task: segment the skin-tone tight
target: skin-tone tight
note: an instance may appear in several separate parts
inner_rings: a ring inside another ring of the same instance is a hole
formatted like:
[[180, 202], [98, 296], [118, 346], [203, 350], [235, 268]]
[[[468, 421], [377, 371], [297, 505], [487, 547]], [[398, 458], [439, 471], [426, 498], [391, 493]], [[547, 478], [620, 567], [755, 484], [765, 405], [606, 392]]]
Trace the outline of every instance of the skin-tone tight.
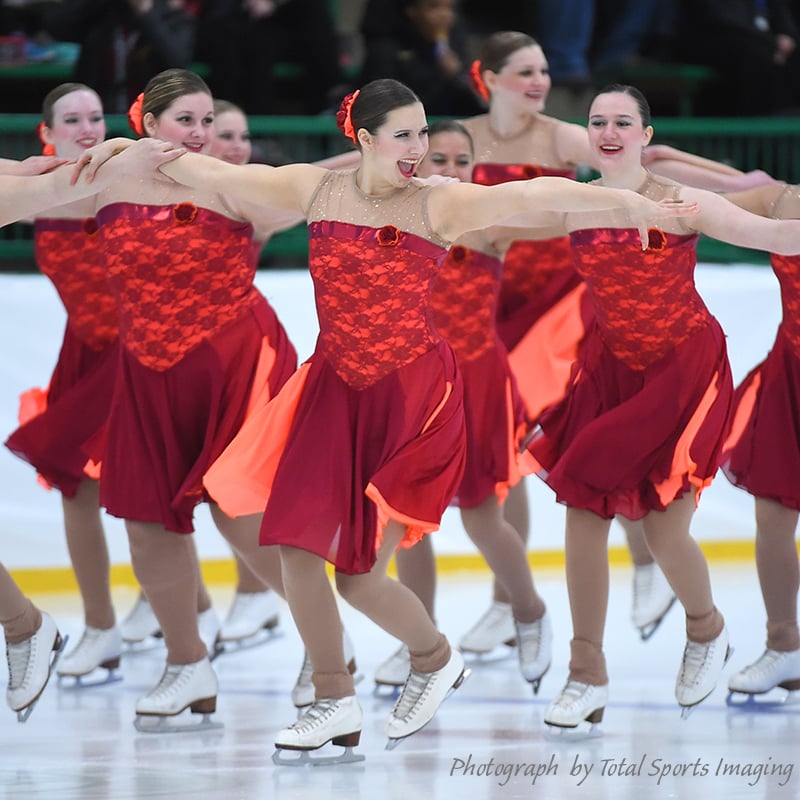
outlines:
[[[385, 527], [376, 562], [368, 573], [352, 575], [336, 572], [336, 587], [342, 598], [386, 631], [409, 646], [412, 668], [419, 672], [431, 672], [442, 668], [450, 658], [450, 647], [445, 637], [437, 630], [424, 604], [412, 590], [387, 575], [387, 566], [405, 531], [400, 523], [391, 520]], [[346, 667], [343, 650], [343, 632], [333, 589], [325, 571], [325, 561], [315, 554], [297, 548], [280, 546], [281, 560], [286, 597], [314, 669], [313, 681], [317, 698], [335, 698], [354, 695], [353, 680]]]
[[756, 498], [755, 503], [757, 529], [756, 534], [756, 563], [761, 590], [767, 615], [767, 647], [779, 651], [790, 651], [800, 649], [800, 636], [797, 619], [797, 601], [800, 576], [795, 538], [799, 513], [767, 498]]
[[42, 618], [41, 613], [37, 607], [23, 594], [2, 564], [0, 564], [0, 624], [3, 629], [7, 644], [19, 644], [32, 636], [41, 626]]
[[[135, 574], [157, 618], [163, 634], [167, 650], [167, 662], [173, 664], [195, 663], [207, 655], [206, 649], [199, 636], [197, 625], [197, 613], [211, 606], [207, 594], [201, 603], [202, 584], [198, 559], [193, 537], [169, 532], [160, 524], [126, 520], [132, 562]], [[279, 555], [276, 548], [258, 546], [258, 532], [260, 525], [260, 514], [231, 519], [212, 503], [211, 513], [216, 525], [236, 553], [240, 555], [257, 575], [283, 596]]]
[[96, 629], [107, 630], [115, 625], [115, 617], [110, 588], [110, 560], [100, 512], [98, 481], [85, 478], [79, 485], [75, 495], [71, 497], [62, 496], [62, 504], [66, 538], [70, 559], [84, 605], [85, 624]]
[[[610, 521], [586, 510], [568, 508], [566, 520], [566, 549], [567, 583], [573, 627], [573, 639], [571, 644], [570, 679], [591, 684], [602, 684], [608, 681], [602, 647], [608, 601], [609, 579], [607, 550]], [[688, 531], [695, 508], [695, 497], [690, 493], [668, 505], [665, 511], [650, 511], [643, 520], [646, 543], [686, 611], [686, 637], [695, 642], [708, 642], [720, 635], [724, 622], [713, 601], [707, 564], [701, 550]]]
[[[500, 587], [503, 597], [514, 598], [507, 601], [511, 603], [514, 618], [523, 623], [531, 623], [541, 618], [545, 611], [545, 604], [536, 591], [527, 560], [525, 541], [516, 528], [510, 524], [497, 498], [494, 494], [475, 508], [461, 509], [461, 516], [464, 527], [471, 540], [481, 553], [495, 576], [495, 584]], [[435, 590], [435, 560], [430, 543], [423, 541], [411, 549], [399, 551], [396, 556], [398, 574], [402, 582], [413, 590], [423, 601], [432, 617], [433, 597]]]

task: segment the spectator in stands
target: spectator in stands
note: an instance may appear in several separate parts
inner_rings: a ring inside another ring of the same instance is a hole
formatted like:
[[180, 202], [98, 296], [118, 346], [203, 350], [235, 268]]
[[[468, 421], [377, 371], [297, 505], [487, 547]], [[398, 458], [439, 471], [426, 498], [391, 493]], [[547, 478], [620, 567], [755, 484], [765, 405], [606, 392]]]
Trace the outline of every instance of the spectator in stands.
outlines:
[[124, 113], [152, 75], [170, 67], [186, 67], [193, 59], [196, 22], [196, 0], [63, 0], [54, 4], [44, 18], [44, 24], [49, 33], [59, 40], [80, 43], [81, 50], [72, 80], [94, 87], [100, 97], [107, 113]]
[[[656, 8], [656, 0], [536, 0], [536, 36], [548, 58], [553, 84], [586, 87], [592, 85], [592, 71], [604, 72], [637, 58], [643, 38], [648, 29]], [[663, 6], [671, 7], [671, 3], [667, 2]]]
[[484, 110], [469, 84], [468, 71], [471, 60], [468, 50], [466, 28], [456, 0], [368, 0], [361, 25], [365, 46], [365, 54], [360, 83], [365, 84], [378, 78], [393, 78], [405, 84], [419, 96], [428, 113], [434, 116], [471, 116]]
[[798, 38], [798, 23], [789, 0], [690, 0], [681, 0], [680, 53], [684, 59], [714, 67], [719, 79], [705, 100], [704, 107], [709, 113], [752, 116], [794, 113], [800, 108], [800, 61], [796, 49]]
[[[211, 70], [208, 83], [215, 96], [225, 97], [251, 115], [274, 114], [278, 109], [286, 113], [313, 114], [336, 109], [347, 90], [340, 63], [340, 52], [335, 25], [330, 12], [329, 0], [203, 0], [197, 54], [200, 59], [209, 63]], [[275, 65], [282, 61], [300, 65], [303, 70], [301, 91], [288, 98], [280, 94], [275, 75]]]

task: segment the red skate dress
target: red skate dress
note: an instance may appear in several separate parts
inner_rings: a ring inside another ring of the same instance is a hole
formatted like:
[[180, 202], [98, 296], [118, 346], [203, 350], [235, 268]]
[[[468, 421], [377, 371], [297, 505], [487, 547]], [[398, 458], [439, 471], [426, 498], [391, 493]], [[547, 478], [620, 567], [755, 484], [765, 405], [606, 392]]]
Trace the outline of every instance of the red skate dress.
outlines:
[[264, 510], [260, 539], [262, 545], [288, 545], [318, 554], [349, 575], [367, 572], [374, 563], [385, 523], [393, 519], [406, 525], [405, 547], [436, 528], [458, 486], [464, 470], [465, 443], [462, 386], [453, 351], [438, 334], [430, 318], [430, 292], [447, 245], [433, 234], [426, 219], [427, 189], [414, 184], [382, 198], [365, 196], [356, 185], [354, 172], [329, 172], [319, 185], [308, 210], [310, 259], [320, 331], [315, 351], [268, 407], [252, 418], [206, 476], [205, 484], [224, 510], [234, 515]]
[[[790, 509], [800, 510], [800, 382], [800, 256], [771, 255], [771, 264], [781, 286], [782, 317], [773, 346], [767, 357], [746, 376], [735, 391], [732, 429], [725, 446], [722, 468], [731, 482], [756, 496], [771, 499]], [[771, 215], [775, 218], [800, 218], [800, 196], [797, 186], [788, 186], [775, 202]]]
[[[568, 236], [539, 240], [520, 240], [513, 243], [505, 255], [503, 279], [498, 306], [498, 332], [508, 351], [509, 359], [529, 418], [533, 420], [547, 407], [563, 397], [573, 363], [592, 317], [592, 310], [585, 294], [585, 287], [572, 262]], [[489, 185], [544, 176], [575, 178], [575, 170], [552, 166], [560, 162], [555, 145], [559, 122], [546, 117], [538, 118], [535, 124], [511, 138], [500, 138], [490, 129], [488, 117], [484, 115], [465, 121], [475, 144], [476, 164], [473, 171], [474, 183]], [[520, 160], [526, 153], [530, 159], [527, 163]]]
[[[732, 400], [732, 384], [723, 331], [698, 294], [693, 282], [697, 236], [652, 230], [649, 248], [643, 253], [636, 230], [621, 228], [575, 230], [570, 236], [576, 265], [585, 281], [596, 309], [596, 320], [588, 333], [564, 400], [543, 414], [522, 456], [523, 472], [537, 472], [555, 492], [559, 501], [571, 507], [587, 509], [609, 519], [620, 513], [635, 521], [652, 510], [661, 510], [694, 486], [699, 491], [709, 485], [718, 467]], [[678, 196], [669, 183], [650, 176], [642, 193], [654, 199]]]
[[112, 202], [97, 214], [110, 283], [119, 296], [121, 351], [120, 371], [110, 413], [108, 439], [100, 485], [100, 502], [111, 514], [125, 519], [159, 523], [175, 533], [191, 533], [194, 505], [209, 498], [201, 486], [203, 473], [239, 430], [248, 413], [272, 398], [296, 368], [296, 354], [272, 308], [253, 285], [257, 250], [252, 241], [252, 226], [187, 202], [162, 206]]
[[59, 355], [47, 390], [33, 389], [21, 395], [20, 426], [5, 443], [10, 450], [34, 466], [45, 484], [57, 488], [65, 497], [73, 497], [84, 477], [97, 478], [102, 455], [103, 435], [110, 406], [118, 362], [119, 318], [116, 300], [107, 281], [95, 219], [36, 219], [34, 226], [35, 257], [38, 267], [52, 281], [67, 313], [67, 322]]
[[453, 502], [461, 508], [475, 508], [495, 494], [502, 503], [511, 487], [521, 479], [517, 463], [518, 446], [524, 429], [524, 412], [508, 362], [506, 350], [496, 331], [496, 310], [503, 268], [502, 262], [497, 256], [481, 251], [491, 247], [482, 234], [471, 233], [451, 247], [439, 273], [432, 295], [433, 316], [437, 329], [453, 349], [463, 379], [467, 445], [465, 473]]

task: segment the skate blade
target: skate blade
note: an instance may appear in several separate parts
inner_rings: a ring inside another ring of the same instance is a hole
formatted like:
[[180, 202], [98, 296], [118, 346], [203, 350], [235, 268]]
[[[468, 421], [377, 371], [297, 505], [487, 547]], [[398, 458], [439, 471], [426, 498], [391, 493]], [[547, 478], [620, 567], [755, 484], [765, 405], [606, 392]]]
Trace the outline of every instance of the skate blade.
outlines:
[[218, 642], [219, 655], [229, 655], [263, 646], [283, 637], [284, 633], [275, 627], [269, 628], [265, 626], [254, 633], [241, 638], [231, 639], [219, 639]]
[[508, 642], [502, 643], [491, 650], [485, 651], [481, 651], [466, 649], [459, 647], [459, 650], [465, 658], [475, 665], [484, 664], [489, 664], [506, 660], [516, 654], [516, 640], [511, 640]]
[[123, 680], [122, 676], [117, 674], [115, 668], [107, 669], [104, 676], [89, 679], [101, 666], [92, 672], [81, 675], [74, 675], [62, 674], [58, 675], [58, 682], [59, 688], [69, 691], [74, 691], [84, 689], [96, 688], [120, 682]]
[[787, 690], [783, 696], [775, 696], [774, 692], [779, 686], [767, 692], [759, 693], [750, 693], [730, 690], [726, 698], [726, 706], [748, 712], [763, 713], [785, 710], [787, 706], [800, 705], [800, 690]]
[[456, 679], [445, 695], [436, 711], [431, 719], [419, 728], [401, 737], [389, 737], [385, 746], [385, 750], [389, 751], [393, 750], [402, 742], [424, 729], [436, 716], [439, 709], [453, 693], [457, 689], [464, 683], [471, 673], [471, 669], [465, 667]]
[[124, 654], [135, 655], [148, 653], [163, 647], [163, 636], [159, 631], [158, 633], [148, 636], [143, 639], [135, 640], [122, 640]]
[[[327, 766], [357, 763], [365, 761], [365, 756], [354, 752], [352, 746], [345, 746], [343, 751], [335, 755], [326, 756], [320, 755], [311, 755], [316, 750], [295, 750], [277, 747], [272, 756], [273, 763], [278, 766], [298, 767], [313, 766]], [[290, 752], [298, 754], [291, 757], [283, 755]]]
[[531, 680], [526, 678], [526, 681], [531, 685], [532, 689], [534, 695], [538, 695], [539, 690], [541, 682], [549, 670], [551, 665], [549, 663], [544, 671], [538, 677]]
[[68, 635], [61, 636], [61, 634], [57, 633], [53, 646], [47, 678], [36, 697], [24, 708], [17, 711], [17, 719], [18, 723], [25, 723], [31, 715], [41, 696], [48, 684], [55, 668], [59, 660], [65, 649], [69, 639]]
[[136, 730], [141, 733], [151, 734], [174, 733], [189, 733], [222, 730], [224, 727], [223, 723], [211, 721], [211, 713], [203, 713], [200, 722], [188, 723], [177, 720], [175, 716], [151, 715], [137, 714], [133, 723]]
[[555, 725], [545, 721], [545, 725], [544, 738], [549, 741], [556, 742], [580, 742], [594, 739], [602, 737], [603, 733], [599, 723], [588, 723], [588, 727], [579, 725], [570, 727]]
[[654, 621], [639, 628], [640, 637], [642, 641], [646, 641], [650, 639], [660, 627], [665, 618], [676, 602], [677, 598], [673, 596], [673, 599], [661, 615]]

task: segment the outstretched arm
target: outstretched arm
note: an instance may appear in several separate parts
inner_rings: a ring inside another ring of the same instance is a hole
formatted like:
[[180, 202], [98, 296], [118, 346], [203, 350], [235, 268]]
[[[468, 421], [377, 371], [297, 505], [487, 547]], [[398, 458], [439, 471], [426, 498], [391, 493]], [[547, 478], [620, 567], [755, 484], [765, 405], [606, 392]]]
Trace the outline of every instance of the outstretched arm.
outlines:
[[743, 247], [761, 250], [782, 255], [793, 255], [800, 254], [800, 220], [776, 220], [754, 214], [735, 205], [720, 195], [693, 188], [684, 188], [681, 194], [688, 200], [693, 200], [700, 203], [700, 211], [695, 218], [688, 221], [689, 226], [696, 230], [721, 241]]
[[743, 191], [724, 194], [725, 198], [739, 207], [752, 213], [770, 217], [770, 210], [775, 202], [786, 188], [786, 184], [779, 182]]
[[[643, 162], [652, 172], [682, 184], [717, 192], [743, 191], [751, 188], [776, 183], [775, 179], [764, 171], [756, 170], [745, 173], [723, 164], [667, 147], [665, 149], [675, 154], [671, 156], [661, 156], [646, 160], [643, 156]], [[652, 148], [647, 148], [644, 152], [645, 157]]]
[[97, 171], [93, 181], [89, 182], [85, 175], [75, 178], [73, 165], [66, 165], [46, 174], [29, 176], [0, 176], [0, 225], [31, 217], [48, 209], [61, 206], [96, 194], [125, 172], [141, 169], [154, 169], [183, 152], [163, 143], [152, 140], [142, 140], [142, 145], [138, 143], [117, 158], [114, 164], [105, 165]]
[[308, 164], [292, 164], [279, 167], [252, 164], [244, 165], [233, 165], [210, 156], [188, 153], [161, 168], [161, 172], [177, 182], [189, 186], [227, 194], [242, 202], [273, 207], [297, 212], [303, 216], [311, 194], [328, 170]]
[[68, 163], [69, 159], [60, 158], [56, 156], [51, 156], [40, 155], [36, 156], [31, 156], [21, 161], [9, 159], [0, 158], [0, 175], [8, 175], [25, 176], [38, 175], [52, 170], [64, 164]]
[[445, 240], [453, 241], [468, 231], [496, 225], [531, 227], [561, 227], [566, 234], [562, 216], [566, 212], [622, 210], [628, 214], [632, 226], [639, 230], [644, 249], [647, 245], [647, 229], [660, 219], [678, 216], [688, 216], [697, 213], [696, 204], [670, 201], [655, 202], [632, 191], [579, 183], [565, 178], [541, 177], [525, 181], [511, 182], [489, 187], [472, 184], [444, 184], [431, 189], [428, 207], [430, 223]]
[[[161, 171], [166, 177], [184, 185], [226, 195], [238, 202], [291, 211], [299, 214], [298, 221], [304, 218], [306, 206], [311, 194], [328, 170], [309, 164], [291, 164], [278, 167], [256, 164], [234, 165], [210, 156], [181, 151], [181, 157], [161, 165]], [[93, 181], [97, 170], [110, 159], [119, 157], [118, 153], [125, 152], [136, 142], [121, 138], [108, 140], [88, 150], [77, 160], [73, 173], [73, 179], [83, 176], [89, 182]], [[159, 141], [142, 139], [141, 141]]]

